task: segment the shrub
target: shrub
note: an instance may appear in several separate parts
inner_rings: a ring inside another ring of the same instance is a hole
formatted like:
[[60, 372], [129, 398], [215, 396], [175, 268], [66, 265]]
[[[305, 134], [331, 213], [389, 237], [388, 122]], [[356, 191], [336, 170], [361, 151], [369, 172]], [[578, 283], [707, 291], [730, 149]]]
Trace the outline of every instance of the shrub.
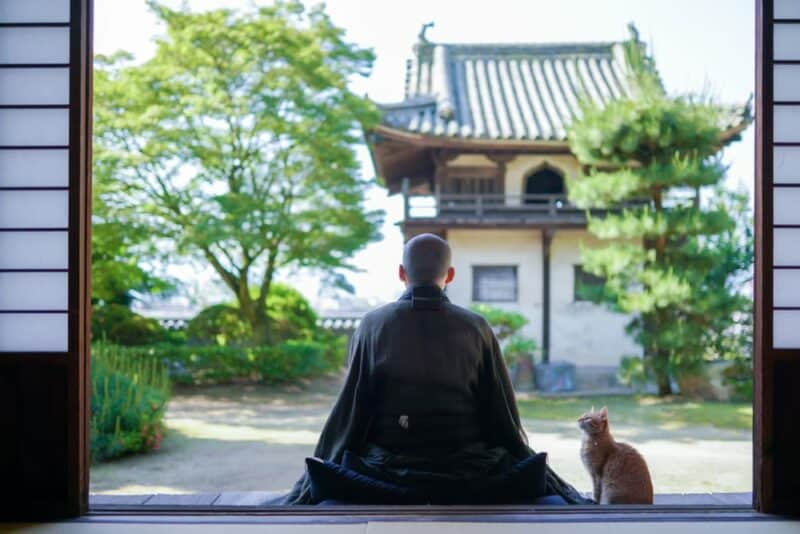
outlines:
[[133, 346], [146, 345], [164, 342], [169, 339], [168, 333], [156, 320], [144, 317], [135, 313], [126, 306], [119, 304], [107, 304], [93, 307], [91, 326], [92, 337], [96, 340], [124, 346]]
[[118, 348], [119, 352], [131, 358], [153, 358], [161, 362], [169, 371], [170, 378], [177, 383], [191, 385], [227, 383], [241, 381], [258, 381], [271, 384], [290, 382], [298, 379], [317, 375], [340, 368], [344, 358], [344, 340], [337, 336], [332, 336], [327, 341], [290, 340], [275, 345], [258, 347], [226, 346], [175, 346], [161, 345], [146, 347], [134, 347]]
[[247, 343], [252, 334], [252, 330], [249, 324], [241, 319], [238, 309], [234, 306], [223, 304], [217, 304], [204, 309], [188, 322], [186, 330], [187, 339], [190, 344], [205, 345], [234, 345]]
[[[317, 316], [310, 304], [301, 293], [286, 284], [273, 283], [266, 303], [267, 315], [270, 321], [270, 339], [277, 343], [289, 340], [313, 340], [318, 336]], [[252, 327], [242, 318], [238, 308], [231, 304], [217, 304], [204, 309], [190, 321], [187, 327], [188, 342], [195, 345], [245, 345], [252, 344]]]
[[740, 400], [751, 402], [753, 399], [753, 365], [752, 358], [746, 357], [732, 359], [733, 364], [724, 371], [724, 384], [730, 387], [733, 391], [733, 399]]
[[491, 326], [502, 348], [504, 360], [508, 366], [516, 364], [523, 358], [530, 358], [539, 348], [534, 339], [519, 335], [519, 331], [529, 322], [521, 313], [509, 311], [484, 304], [471, 305], [471, 310], [483, 316]]
[[157, 358], [141, 353], [132, 354], [133, 350], [105, 344], [96, 344], [92, 346], [90, 443], [91, 457], [94, 462], [120, 457], [127, 454], [150, 451], [158, 448], [163, 436], [163, 416], [169, 396], [169, 380], [166, 369]]
[[271, 321], [271, 334], [276, 341], [295, 340], [309, 340], [313, 339], [317, 330], [317, 316], [307, 299], [299, 292], [286, 284], [274, 283], [271, 288], [267, 301], [267, 313]]

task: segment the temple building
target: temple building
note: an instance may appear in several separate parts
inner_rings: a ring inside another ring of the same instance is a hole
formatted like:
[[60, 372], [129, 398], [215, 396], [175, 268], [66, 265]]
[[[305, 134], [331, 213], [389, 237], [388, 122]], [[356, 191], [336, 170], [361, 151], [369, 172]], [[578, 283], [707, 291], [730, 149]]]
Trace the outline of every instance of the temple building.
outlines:
[[[640, 354], [642, 350], [623, 330], [630, 318], [581, 299], [578, 289], [581, 285], [603, 283], [581, 269], [581, 246], [592, 247], [599, 242], [586, 231], [586, 213], [567, 202], [567, 181], [583, 170], [567, 143], [567, 126], [580, 113], [579, 101], [585, 97], [601, 104], [634, 92], [627, 74], [622, 42], [554, 44], [444, 44], [427, 41], [423, 31], [407, 66], [404, 101], [380, 106], [383, 121], [366, 135], [378, 176], [390, 192], [404, 195], [404, 216], [401, 226], [405, 239], [427, 231], [446, 237], [452, 246], [457, 276], [447, 293], [456, 304], [486, 303], [523, 313], [530, 321], [524, 333], [537, 340], [545, 361], [567, 360], [590, 374], [593, 370], [611, 377], [623, 355]], [[732, 113], [729, 135], [737, 134], [746, 123]]]

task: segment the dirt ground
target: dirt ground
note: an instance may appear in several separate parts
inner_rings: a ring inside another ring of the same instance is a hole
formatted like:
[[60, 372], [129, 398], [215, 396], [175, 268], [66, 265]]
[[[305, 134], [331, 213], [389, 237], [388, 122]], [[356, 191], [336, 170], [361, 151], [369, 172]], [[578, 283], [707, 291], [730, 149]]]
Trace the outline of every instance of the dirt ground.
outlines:
[[[118, 494], [220, 492], [231, 491], [278, 491], [288, 489], [301, 473], [304, 458], [310, 455], [340, 385], [340, 378], [331, 377], [298, 387], [272, 388], [257, 386], [226, 386], [177, 390], [169, 406], [166, 418], [168, 433], [159, 451], [94, 465], [90, 471], [92, 493]], [[657, 493], [751, 492], [752, 445], [750, 431], [723, 430], [708, 426], [673, 429], [662, 426], [614, 426], [612, 413], [612, 430], [618, 439], [629, 442], [638, 448], [648, 461]], [[590, 483], [579, 458], [580, 434], [574, 422], [540, 421], [524, 420], [532, 448], [548, 452], [550, 465], [563, 477], [582, 491], [590, 490]]]

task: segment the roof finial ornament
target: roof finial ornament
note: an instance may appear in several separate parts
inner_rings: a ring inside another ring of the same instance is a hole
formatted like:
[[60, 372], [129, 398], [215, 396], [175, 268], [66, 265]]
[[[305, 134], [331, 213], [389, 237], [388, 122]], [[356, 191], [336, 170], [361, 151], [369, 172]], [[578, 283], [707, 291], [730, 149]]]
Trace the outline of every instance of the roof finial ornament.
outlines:
[[627, 25], [630, 36], [632, 41], [637, 43], [640, 42], [640, 35], [638, 30], [635, 25], [635, 23], [631, 21]]
[[431, 42], [427, 39], [426, 34], [429, 29], [435, 26], [435, 23], [433, 21], [423, 24], [418, 37], [420, 42], [426, 43]]

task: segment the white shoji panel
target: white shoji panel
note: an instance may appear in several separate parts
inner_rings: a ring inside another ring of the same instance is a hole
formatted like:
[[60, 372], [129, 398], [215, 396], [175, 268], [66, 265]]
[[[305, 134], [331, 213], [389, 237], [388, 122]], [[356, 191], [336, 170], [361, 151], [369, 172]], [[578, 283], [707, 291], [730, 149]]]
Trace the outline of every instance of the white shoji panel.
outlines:
[[35, 311], [68, 311], [68, 273], [26, 273], [0, 273], [0, 310], [7, 311], [18, 311], [22, 310]]
[[797, 0], [774, 0], [773, 17], [776, 19], [800, 19], [800, 2]]
[[0, 187], [64, 187], [68, 186], [69, 171], [68, 167], [69, 157], [68, 149], [38, 149], [36, 150], [0, 150]]
[[0, 352], [64, 352], [68, 350], [68, 318], [67, 314], [48, 313], [50, 314], [0, 314]]
[[774, 105], [773, 122], [773, 132], [774, 142], [800, 142], [800, 106], [794, 106]]
[[0, 69], [0, 105], [69, 105], [69, 68], [64, 68], [48, 68]]
[[66, 228], [69, 224], [68, 216], [69, 196], [67, 191], [0, 191], [0, 228]]
[[775, 101], [800, 101], [800, 65], [790, 64], [779, 64], [773, 66], [773, 92]]
[[800, 188], [794, 187], [773, 187], [773, 212], [774, 224], [779, 225], [791, 225], [800, 224]]
[[773, 272], [773, 305], [776, 307], [800, 307], [800, 269], [775, 269]]
[[65, 23], [70, 21], [70, 5], [69, 0], [0, 0], [0, 23]]
[[800, 311], [790, 310], [775, 310], [773, 313], [773, 347], [779, 349], [796, 349], [800, 348]]
[[64, 64], [69, 62], [69, 27], [47, 27], [43, 28], [31, 27], [7, 27], [0, 29], [0, 63], [17, 64]]
[[773, 264], [776, 266], [800, 266], [800, 229], [790, 228], [773, 228]]
[[800, 183], [800, 147], [792, 146], [779, 146], [773, 148], [773, 181], [777, 184], [791, 184]]
[[5, 231], [0, 233], [0, 269], [68, 269], [68, 236], [66, 231], [24, 232]]
[[774, 37], [773, 46], [773, 56], [775, 60], [796, 60], [800, 59], [800, 25], [796, 24], [775, 24], [773, 32]]
[[66, 146], [69, 140], [68, 135], [69, 113], [68, 109], [1, 109], [0, 114], [0, 146]]

